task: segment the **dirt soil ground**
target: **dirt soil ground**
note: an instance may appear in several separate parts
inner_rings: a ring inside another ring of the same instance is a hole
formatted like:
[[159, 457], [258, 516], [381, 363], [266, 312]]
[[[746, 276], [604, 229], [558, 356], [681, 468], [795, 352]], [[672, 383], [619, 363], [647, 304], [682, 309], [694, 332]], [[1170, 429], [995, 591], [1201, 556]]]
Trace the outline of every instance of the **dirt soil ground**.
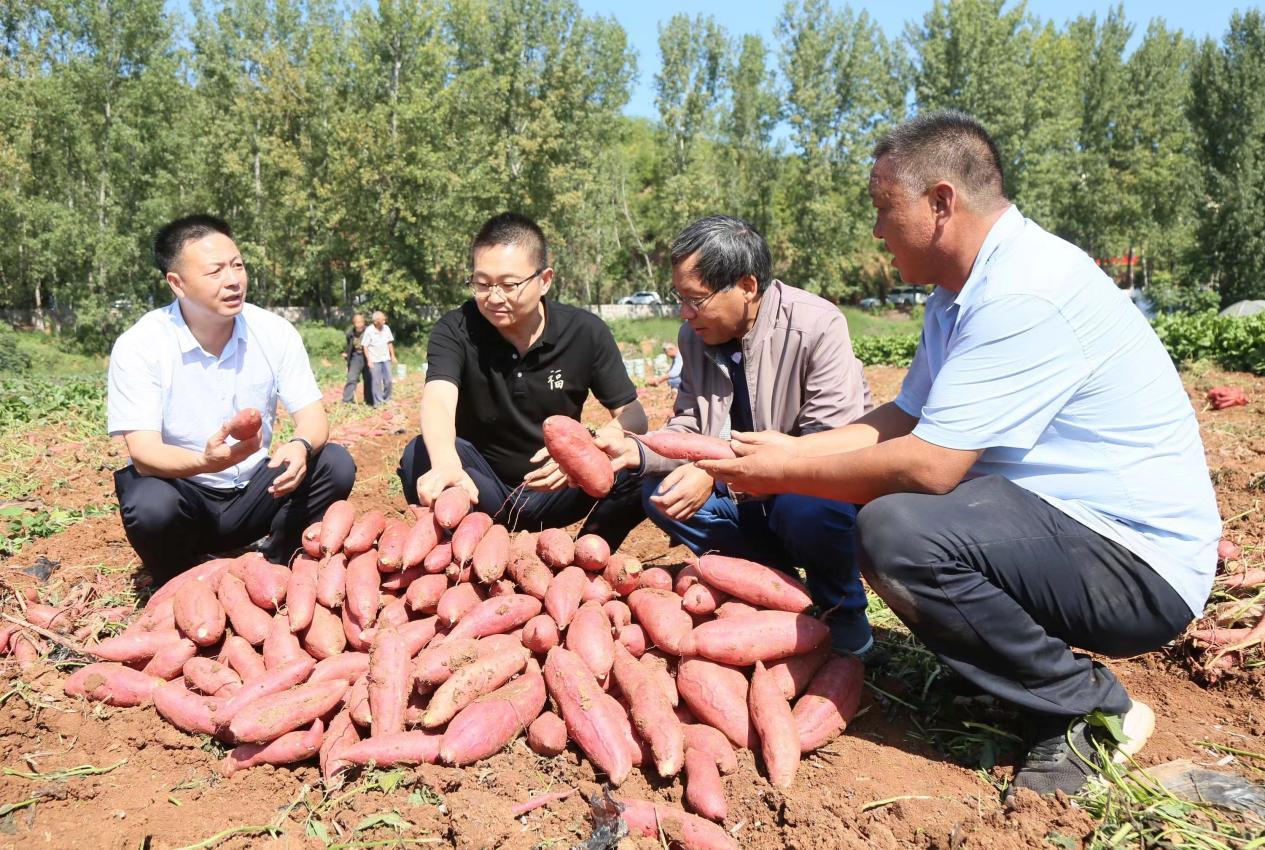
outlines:
[[[5, 661], [5, 689], [0, 716], [0, 847], [322, 847], [324, 835], [352, 846], [569, 847], [590, 836], [587, 805], [575, 797], [514, 820], [508, 807], [533, 795], [567, 786], [593, 791], [597, 777], [572, 751], [552, 760], [536, 757], [520, 739], [498, 756], [468, 769], [425, 767], [393, 773], [326, 796], [316, 766], [254, 768], [226, 780], [218, 774], [216, 744], [166, 725], [151, 708], [119, 709], [67, 699], [60, 688], [66, 674], [42, 661], [22, 671]], [[985, 773], [955, 763], [910, 735], [910, 715], [866, 695], [868, 707], [845, 735], [807, 759], [790, 791], [773, 790], [745, 751], [738, 771], [724, 779], [731, 814], [725, 825], [745, 848], [984, 848], [1077, 847], [1094, 828], [1090, 815], [1065, 801], [1027, 799], [1019, 807], [1004, 809]], [[1148, 765], [1184, 757], [1210, 765], [1221, 757], [1195, 742], [1207, 741], [1265, 753], [1265, 667], [1235, 671], [1210, 685], [1181, 641], [1167, 651], [1112, 663], [1129, 690], [1155, 708], [1160, 728], [1139, 761]], [[1246, 548], [1244, 563], [1260, 564], [1265, 528], [1260, 505], [1265, 493], [1265, 379], [1201, 371], [1184, 376], [1200, 420], [1228, 537]], [[130, 592], [139, 569], [115, 511], [30, 544], [0, 567], [0, 579], [16, 592], [38, 586], [45, 597], [61, 597], [80, 584], [94, 582], [102, 604]], [[360, 468], [354, 498], [359, 505], [398, 509], [403, 505], [394, 465], [415, 429], [420, 376], [409, 377], [385, 415], [338, 405], [333, 388], [327, 395], [337, 437], [347, 443]], [[121, 447], [105, 439], [73, 446], [58, 445], [56, 433], [36, 433], [28, 438], [48, 448], [31, 468], [31, 500], [61, 507], [108, 506], [114, 501], [110, 472], [122, 462]], [[685, 558], [655, 527], [643, 522], [623, 548], [645, 561], [672, 566]], [[680, 803], [683, 786], [635, 774], [620, 790], [627, 795]], [[1243, 387], [1253, 403], [1224, 411], [1207, 411], [1202, 397], [1210, 386], [1227, 383]], [[897, 392], [903, 370], [869, 369], [876, 399], [889, 400]], [[656, 388], [643, 396], [655, 427], [669, 414], [670, 395]], [[44, 584], [25, 570], [50, 561], [58, 565]], [[86, 765], [99, 769], [61, 777], [48, 775]], [[657, 842], [626, 840], [622, 846], [660, 846]], [[4, 611], [14, 613], [14, 595], [5, 593]], [[262, 827], [279, 824], [284, 831], [268, 835]]]

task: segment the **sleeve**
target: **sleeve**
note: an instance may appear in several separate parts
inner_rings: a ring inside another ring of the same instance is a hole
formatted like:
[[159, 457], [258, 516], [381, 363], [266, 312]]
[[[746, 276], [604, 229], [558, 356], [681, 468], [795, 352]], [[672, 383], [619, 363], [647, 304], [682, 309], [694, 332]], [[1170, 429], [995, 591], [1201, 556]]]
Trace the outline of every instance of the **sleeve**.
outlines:
[[585, 312], [584, 316], [591, 316], [590, 324], [594, 364], [590, 388], [597, 399], [607, 410], [616, 409], [637, 400], [636, 388], [628, 375], [616, 342], [609, 328], [596, 316]]
[[678, 346], [678, 352], [674, 359], [667, 375], [668, 380], [678, 378], [681, 376], [683, 365], [683, 356], [681, 355]]
[[353, 342], [354, 332], [350, 327], [346, 332], [346, 339], [344, 353], [350, 356], [354, 351], [354, 346]]
[[924, 327], [910, 367], [902, 383], [901, 389], [894, 402], [901, 410], [915, 418], [921, 418], [924, 406], [931, 388], [932, 379], [926, 349], [927, 344], [925, 327]]
[[466, 352], [466, 347], [459, 335], [450, 314], [436, 322], [428, 339], [426, 382], [434, 380], [446, 380], [460, 387]]
[[138, 430], [162, 432], [164, 406], [162, 385], [157, 361], [140, 346], [131, 344], [133, 340], [126, 334], [117, 340], [113, 347], [108, 368], [107, 391], [107, 431], [112, 436]]
[[1069, 323], [1051, 302], [1029, 295], [1014, 295], [990, 301], [963, 316], [945, 362], [930, 389], [913, 434], [936, 445], [956, 449], [1013, 448], [1023, 450], [1030, 449], [1089, 375], [1090, 365]]
[[829, 319], [808, 353], [803, 392], [803, 403], [795, 424], [799, 434], [808, 434], [843, 426], [857, 419], [864, 413], [865, 391], [861, 368], [853, 352], [846, 321], [841, 313], [836, 312]]
[[383, 332], [383, 343], [393, 343], [395, 339], [393, 333], [388, 325], [384, 325]]
[[299, 333], [293, 326], [287, 323], [282, 334], [283, 344], [282, 355], [277, 366], [277, 390], [280, 400], [291, 413], [301, 410], [314, 402], [319, 402], [322, 396], [312, 370], [309, 358]]

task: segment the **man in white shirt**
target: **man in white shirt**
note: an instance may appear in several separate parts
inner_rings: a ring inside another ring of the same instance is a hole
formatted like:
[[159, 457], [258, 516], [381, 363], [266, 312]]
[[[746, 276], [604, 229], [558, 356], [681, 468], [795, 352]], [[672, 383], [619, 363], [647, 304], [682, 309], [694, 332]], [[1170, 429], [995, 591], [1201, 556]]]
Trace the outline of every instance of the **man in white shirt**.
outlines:
[[386, 323], [386, 315], [381, 311], [375, 311], [372, 315], [372, 324], [366, 328], [362, 337], [362, 342], [365, 354], [374, 381], [373, 392], [374, 404], [390, 401], [392, 389], [392, 365], [398, 362], [394, 348], [394, 338], [391, 330]]
[[697, 464], [740, 490], [757, 493], [797, 492], [865, 503], [857, 518], [861, 568], [872, 588], [942, 662], [970, 685], [1029, 711], [1033, 721], [1033, 742], [1010, 787], [1075, 794], [1098, 765], [1094, 738], [1120, 758], [1139, 750], [1154, 729], [1154, 714], [1129, 694], [1105, 665], [1070, 646], [1116, 658], [1158, 649], [1201, 613], [1211, 588], [1221, 524], [1193, 409], [1166, 351], [1139, 311], [1086, 254], [1024, 218], [1005, 197], [1000, 155], [984, 128], [971, 117], [951, 112], [926, 114], [890, 132], [876, 148], [869, 190], [878, 215], [873, 235], [883, 240], [905, 283], [937, 286], [927, 304], [922, 339], [898, 397], [848, 426], [795, 439], [766, 432], [735, 444], [740, 459]]
[[646, 384], [653, 386], [658, 386], [666, 383], [670, 389], [679, 389], [681, 384], [681, 376], [684, 360], [675, 342], [665, 341], [662, 346], [665, 356], [671, 360], [668, 372], [664, 375], [655, 375], [646, 380]]
[[[284, 564], [299, 546], [302, 529], [321, 518], [327, 506], [351, 493], [356, 466], [343, 446], [327, 445], [327, 419], [306, 352], [297, 331], [283, 318], [246, 303], [247, 273], [227, 223], [206, 214], [176, 219], [158, 231], [154, 245], [155, 261], [176, 299], [172, 304], [149, 312], [117, 339], [110, 358], [108, 384], [108, 433], [124, 438], [132, 463], [114, 474], [125, 532], [144, 563], [160, 584], [209, 554], [240, 548], [269, 534], [263, 553], [269, 560]], [[239, 442], [228, 436], [228, 420], [244, 408], [256, 408], [263, 415], [259, 434]], [[295, 421], [294, 436], [269, 454], [277, 401], [281, 400]]]

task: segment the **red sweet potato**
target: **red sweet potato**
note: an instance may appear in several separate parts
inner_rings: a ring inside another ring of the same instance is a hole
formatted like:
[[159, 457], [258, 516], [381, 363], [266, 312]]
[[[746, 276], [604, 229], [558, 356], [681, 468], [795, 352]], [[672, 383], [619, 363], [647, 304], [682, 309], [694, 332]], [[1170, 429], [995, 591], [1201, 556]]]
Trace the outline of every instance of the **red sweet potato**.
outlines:
[[345, 500], [338, 500], [328, 507], [321, 521], [320, 551], [323, 556], [341, 551], [345, 540], [351, 529], [356, 519], [356, 511], [354, 505]]
[[448, 566], [453, 563], [452, 549], [450, 542], [444, 541], [436, 545], [423, 560], [423, 571], [428, 574], [444, 573]]
[[631, 556], [619, 553], [613, 553], [608, 559], [602, 575], [611, 587], [620, 595], [627, 595], [640, 586], [640, 575], [642, 568], [641, 562]]
[[661, 834], [666, 837], [669, 844], [682, 847], [686, 850], [739, 850], [740, 846], [722, 827], [712, 822], [669, 805], [619, 797], [618, 801], [623, 808], [622, 816], [629, 828], [630, 834], [643, 836], [658, 840]]
[[829, 644], [825, 644], [809, 653], [792, 656], [766, 665], [766, 669], [777, 681], [781, 692], [787, 700], [792, 700], [799, 696], [808, 686], [815, 674], [832, 654]]
[[785, 789], [792, 786], [800, 758], [800, 743], [790, 705], [782, 694], [777, 679], [769, 674], [762, 662], [757, 660], [749, 688], [748, 697], [752, 725], [760, 741], [761, 753], [770, 782], [775, 787]]
[[322, 555], [320, 545], [320, 538], [322, 525], [319, 521], [312, 524], [305, 529], [301, 536], [302, 547], [305, 554], [313, 558], [320, 559]]
[[347, 645], [346, 632], [340, 618], [321, 605], [314, 606], [311, 623], [299, 634], [303, 649], [315, 659], [324, 659], [334, 657], [343, 652]]
[[512, 553], [507, 572], [522, 592], [543, 601], [553, 576], [551, 572], [533, 551], [518, 551]]
[[451, 640], [469, 637], [478, 638], [490, 635], [510, 632], [518, 628], [541, 612], [541, 601], [524, 593], [505, 596], [492, 597], [478, 603], [465, 612], [449, 633], [446, 640]]
[[830, 637], [829, 628], [821, 621], [804, 614], [796, 614], [780, 610], [766, 610], [740, 617], [729, 617], [704, 623], [693, 630], [693, 644], [696, 655], [726, 664], [748, 665], [758, 661], [769, 661], [809, 652], [827, 643]]
[[664, 694], [671, 706], [676, 707], [679, 703], [679, 694], [676, 687], [675, 679], [672, 673], [672, 664], [669, 655], [657, 649], [649, 649], [638, 658], [640, 666], [646, 673], [649, 679], [655, 683]]
[[409, 621], [407, 603], [404, 597], [392, 597], [383, 594], [381, 606], [375, 625], [379, 627], [391, 626], [400, 627]]
[[362, 676], [367, 675], [370, 659], [368, 653], [354, 652], [345, 652], [323, 659], [317, 663], [308, 679], [308, 683], [329, 680], [337, 680], [344, 681], [349, 686]]
[[665, 569], [658, 567], [653, 567], [641, 570], [638, 586], [642, 588], [649, 588], [667, 591], [671, 591], [673, 584], [672, 576]]
[[631, 611], [624, 601], [617, 599], [612, 599], [603, 603], [603, 608], [612, 624], [614, 630], [632, 623], [632, 616]]
[[382, 575], [380, 586], [382, 590], [394, 593], [404, 593], [417, 578], [426, 575], [421, 565], [417, 565], [400, 571]]
[[699, 558], [698, 571], [703, 580], [712, 587], [753, 605], [757, 607], [799, 613], [811, 606], [812, 601], [806, 587], [784, 573], [748, 560], [713, 554], [708, 554]]
[[616, 593], [603, 576], [590, 574], [582, 595], [582, 602], [596, 601], [599, 605], [617, 598]]
[[684, 734], [680, 722], [673, 713], [671, 704], [660, 686], [654, 682], [638, 662], [621, 646], [616, 646], [615, 651], [617, 662], [615, 669], [616, 681], [627, 699], [633, 726], [640, 738], [648, 743], [659, 775], [663, 777], [673, 776], [681, 770], [684, 760]]
[[247, 743], [264, 743], [273, 741], [286, 733], [307, 725], [339, 704], [346, 692], [346, 685], [341, 681], [332, 680], [298, 685], [282, 692], [265, 695], [248, 703], [235, 713], [228, 727], [235, 741]]
[[372, 718], [368, 696], [367, 669], [366, 673], [353, 682], [344, 700], [344, 704], [349, 712], [351, 718], [357, 726], [367, 729], [372, 725]]
[[511, 652], [521, 645], [519, 639], [509, 635], [491, 635], [485, 638], [449, 640], [426, 648], [419, 653], [413, 663], [414, 677], [420, 687], [435, 687], [447, 681], [453, 673], [479, 660], [503, 652]]
[[617, 641], [635, 657], [640, 657], [647, 649], [648, 641], [645, 631], [640, 625], [631, 624], [617, 628], [616, 637]]
[[399, 765], [434, 764], [439, 762], [442, 734], [418, 730], [411, 730], [389, 735], [375, 736], [349, 745], [338, 750], [338, 757], [347, 763], [361, 765], [373, 764], [379, 767], [389, 767]]
[[545, 608], [560, 628], [566, 628], [580, 606], [584, 590], [588, 580], [586, 573], [578, 567], [568, 566], [555, 575], [551, 581], [545, 596], [544, 603]]
[[164, 683], [163, 679], [128, 667], [118, 662], [98, 662], [81, 667], [62, 684], [65, 695], [69, 697], [81, 696], [91, 700], [104, 702], [112, 706], [129, 707], [152, 703], [154, 690]]
[[244, 583], [249, 597], [256, 606], [267, 611], [276, 611], [285, 598], [289, 582], [290, 571], [286, 567], [266, 561], [263, 557], [251, 558], [247, 563]]
[[680, 697], [699, 721], [721, 730], [735, 747], [754, 749], [757, 742], [751, 725], [748, 704], [748, 684], [746, 676], [736, 668], [693, 657], [681, 658], [677, 668], [676, 683]]
[[403, 569], [403, 557], [404, 547], [411, 529], [407, 523], [399, 519], [393, 518], [388, 520], [380, 538], [378, 548], [378, 567], [381, 572], [392, 573]]
[[193, 642], [186, 639], [179, 640], [162, 646], [144, 666], [141, 672], [166, 680], [175, 679], [181, 675], [184, 664], [196, 655], [197, 649]]
[[463, 708], [482, 696], [494, 691], [523, 669], [530, 653], [520, 645], [516, 648], [506, 648], [472, 663], [456, 671], [436, 689], [422, 718], [422, 725], [427, 728], [436, 728], [448, 722]]
[[722, 619], [735, 616], [741, 616], [756, 613], [758, 609], [744, 602], [734, 599], [729, 599], [718, 606], [714, 613], [715, 619]]
[[418, 508], [416, 520], [405, 539], [402, 555], [402, 564], [405, 570], [422, 564], [425, 558], [438, 543], [440, 536], [440, 529], [435, 522], [433, 514], [429, 508]]
[[404, 731], [404, 716], [412, 683], [411, 658], [396, 628], [388, 626], [378, 630], [371, 646], [367, 680], [373, 735], [385, 735]]
[[608, 456], [597, 447], [590, 432], [576, 420], [564, 415], [555, 415], [547, 418], [543, 424], [544, 441], [551, 457], [573, 485], [578, 487], [591, 497], [597, 499], [604, 498], [610, 491], [614, 482], [614, 473]]
[[692, 748], [686, 748], [684, 756], [684, 768], [686, 776], [685, 791], [683, 801], [690, 810], [701, 816], [722, 823], [728, 814], [727, 802], [724, 795], [724, 789], [716, 762], [708, 751]]
[[242, 688], [225, 701], [217, 712], [215, 719], [220, 728], [228, 727], [238, 712], [261, 698], [283, 692], [305, 681], [310, 675], [315, 666], [315, 660], [305, 656], [250, 680], [246, 680]]
[[235, 671], [244, 683], [258, 678], [266, 672], [266, 667], [261, 655], [255, 650], [247, 640], [239, 635], [231, 635], [225, 639], [221, 652], [221, 660]]
[[479, 591], [474, 585], [467, 583], [461, 583], [452, 586], [445, 590], [436, 606], [436, 613], [442, 626], [451, 628], [469, 611], [482, 601], [482, 597]]
[[435, 520], [442, 528], [451, 530], [457, 528], [460, 523], [468, 514], [473, 506], [468, 493], [461, 487], [452, 486], [445, 489], [437, 498], [432, 507]]
[[546, 565], [553, 569], [558, 570], [571, 565], [574, 561], [575, 545], [570, 536], [565, 530], [557, 528], [546, 528], [537, 536], [536, 553]]
[[493, 525], [493, 520], [487, 513], [476, 511], [466, 515], [454, 531], [450, 540], [454, 562], [463, 567], [467, 565], [471, 559], [478, 544]]
[[85, 652], [99, 659], [132, 664], [146, 662], [154, 656], [163, 646], [183, 640], [180, 633], [173, 629], [159, 632], [139, 632], [131, 634], [123, 634], [108, 638], [93, 646], [86, 647]]
[[854, 716], [859, 706], [864, 682], [864, 664], [853, 656], [833, 656], [821, 667], [813, 678], [804, 694], [795, 704], [793, 714], [802, 752], [809, 752], [823, 746], [843, 731]]
[[248, 407], [237, 411], [227, 424], [229, 436], [238, 441], [248, 440], [256, 435], [262, 426], [262, 416], [260, 411], [255, 408]]
[[263, 643], [262, 650], [265, 666], [269, 670], [276, 669], [308, 654], [301, 645], [299, 640], [291, 630], [288, 618], [285, 614], [278, 614], [273, 617], [269, 631]]
[[697, 749], [705, 751], [718, 767], [721, 774], [730, 774], [738, 769], [738, 761], [732, 745], [725, 735], [717, 729], [709, 725], [697, 723], [685, 723], [683, 727], [686, 749]]
[[538, 672], [529, 672], [479, 698], [456, 714], [449, 723], [443, 736], [440, 749], [441, 760], [450, 765], [466, 765], [491, 756], [508, 744], [539, 715], [545, 703], [546, 691], [542, 675]]
[[180, 680], [171, 680], [154, 689], [152, 696], [155, 708], [160, 716], [176, 727], [190, 733], [211, 735], [216, 732], [217, 724], [216, 720], [226, 701], [218, 697], [196, 695], [187, 689]]
[[340, 552], [326, 557], [320, 562], [317, 575], [316, 596], [317, 602], [327, 608], [337, 608], [343, 604], [345, 597], [345, 586], [347, 562], [345, 555]]
[[562, 647], [554, 647], [547, 655], [543, 673], [548, 691], [560, 710], [570, 737], [584, 752], [597, 769], [607, 773], [612, 784], [617, 786], [628, 776], [632, 766], [631, 754], [623, 742], [620, 724], [627, 721], [614, 714], [595, 678], [580, 658]]
[[539, 755], [550, 757], [557, 755], [567, 748], [567, 731], [565, 723], [557, 715], [550, 711], [542, 712], [529, 726], [527, 741], [530, 748]]
[[692, 615], [703, 616], [714, 613], [717, 607], [728, 598], [727, 594], [715, 590], [703, 582], [697, 582], [689, 587], [683, 597], [683, 608]]
[[373, 548], [386, 527], [386, 517], [384, 512], [380, 510], [370, 510], [358, 518], [351, 528], [343, 542], [342, 551], [350, 559]]
[[349, 711], [344, 709], [334, 717], [323, 737], [319, 752], [319, 760], [322, 777], [327, 784], [331, 783], [336, 776], [351, 764], [341, 758], [342, 750], [359, 742], [360, 738], [355, 726], [351, 719]]
[[286, 611], [290, 627], [295, 634], [306, 629], [311, 622], [317, 599], [317, 581], [319, 570], [319, 562], [304, 556], [299, 556], [293, 562], [286, 594]]
[[368, 638], [364, 635], [367, 628], [364, 624], [360, 623], [346, 604], [341, 609], [341, 622], [347, 646], [356, 651], [368, 651], [369, 645]]
[[693, 619], [681, 607], [682, 599], [669, 590], [642, 587], [636, 590], [628, 597], [628, 603], [636, 622], [642, 626], [651, 643], [675, 655], [693, 654], [694, 650]]
[[729, 442], [717, 437], [696, 433], [680, 431], [661, 430], [634, 436], [656, 454], [669, 459], [691, 462], [699, 460], [720, 460], [733, 459], [735, 454]]
[[523, 631], [523, 645], [535, 653], [544, 654], [559, 644], [560, 638], [558, 628], [552, 617], [546, 614], [540, 614], [531, 618], [525, 625]]
[[352, 558], [347, 567], [345, 607], [362, 627], [366, 628], [373, 625], [378, 615], [380, 588], [380, 574], [377, 568], [377, 552], [371, 549]]
[[236, 747], [226, 755], [220, 766], [221, 773], [228, 777], [241, 770], [262, 764], [285, 765], [303, 761], [318, 753], [323, 738], [324, 728], [321, 719], [315, 719], [309, 729], [289, 732], [268, 743], [262, 744], [243, 744]]
[[218, 644], [223, 638], [226, 622], [226, 614], [209, 582], [193, 580], [185, 582], [173, 597], [173, 612], [178, 629], [198, 646], [206, 647]]
[[408, 606], [412, 611], [428, 614], [434, 614], [444, 591], [448, 589], [448, 578], [441, 573], [431, 575], [423, 575], [415, 579], [408, 587], [405, 598]]
[[195, 657], [185, 662], [182, 672], [188, 686], [208, 696], [229, 697], [242, 686], [241, 677], [230, 667], [209, 658]]
[[586, 534], [581, 536], [575, 541], [573, 561], [574, 564], [589, 572], [602, 572], [611, 553], [609, 545], [604, 539], [595, 534]]
[[614, 659], [615, 645], [610, 622], [599, 603], [594, 601], [582, 604], [572, 619], [567, 630], [566, 639], [566, 648], [579, 655], [600, 682], [609, 674]]
[[475, 548], [471, 559], [473, 572], [478, 581], [484, 584], [490, 584], [499, 580], [505, 572], [508, 563], [510, 541], [509, 530], [501, 525], [493, 525], [486, 532]]

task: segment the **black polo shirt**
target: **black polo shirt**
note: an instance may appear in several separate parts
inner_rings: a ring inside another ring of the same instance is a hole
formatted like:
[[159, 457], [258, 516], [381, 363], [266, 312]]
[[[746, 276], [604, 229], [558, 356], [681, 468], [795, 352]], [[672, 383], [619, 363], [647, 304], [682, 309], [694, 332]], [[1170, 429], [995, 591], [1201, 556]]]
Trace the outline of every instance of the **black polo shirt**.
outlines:
[[480, 313], [471, 299], [437, 321], [429, 337], [426, 381], [447, 380], [460, 388], [455, 422], [457, 435], [471, 442], [483, 454], [502, 481], [514, 486], [535, 466], [529, 460], [544, 445], [542, 423], [549, 415], [562, 414], [578, 420], [590, 389], [602, 405], [610, 410], [636, 401], [636, 393], [610, 330], [600, 318], [588, 311], [547, 300], [545, 327], [540, 337], [523, 357]]

